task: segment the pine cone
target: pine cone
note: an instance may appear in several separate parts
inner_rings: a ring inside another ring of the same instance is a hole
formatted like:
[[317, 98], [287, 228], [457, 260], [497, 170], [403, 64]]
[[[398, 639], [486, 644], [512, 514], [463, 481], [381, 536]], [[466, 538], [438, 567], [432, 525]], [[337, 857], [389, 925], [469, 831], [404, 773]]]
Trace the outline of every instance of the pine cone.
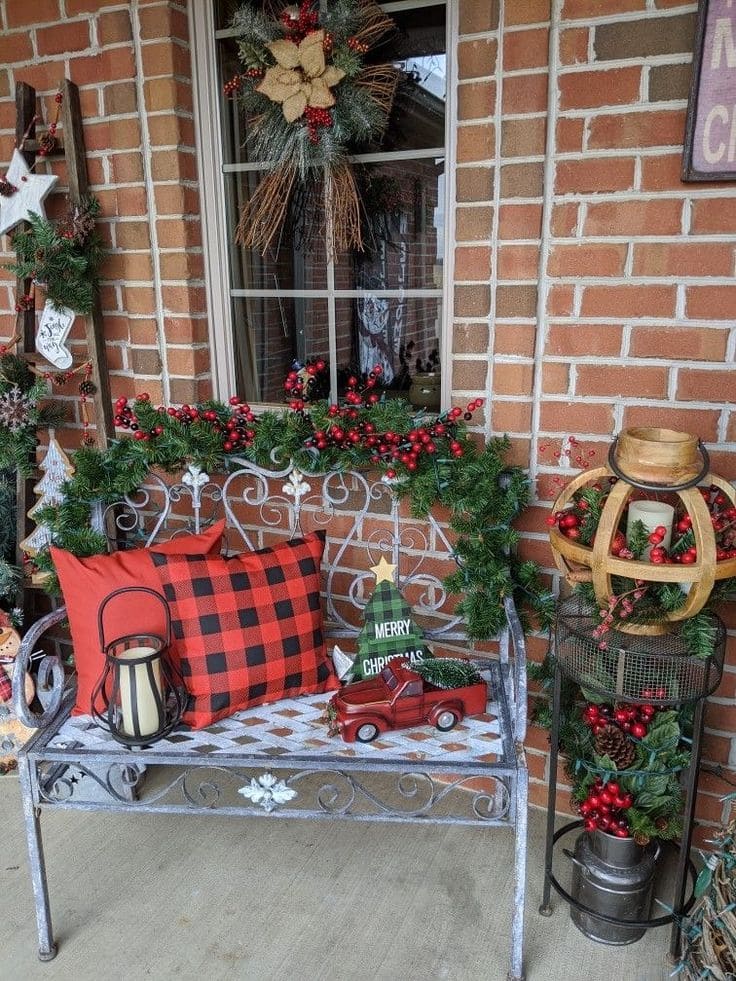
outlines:
[[86, 396], [90, 396], [94, 395], [96, 391], [96, 387], [91, 380], [83, 380], [79, 385], [79, 391], [80, 395]]
[[636, 757], [636, 751], [634, 746], [624, 733], [616, 725], [606, 725], [594, 738], [596, 752], [601, 756], [606, 755], [614, 762], [618, 770], [624, 770], [629, 768], [634, 764]]
[[649, 844], [651, 838], [647, 835], [637, 832], [633, 834], [633, 838], [636, 844], [640, 846], [644, 847]]

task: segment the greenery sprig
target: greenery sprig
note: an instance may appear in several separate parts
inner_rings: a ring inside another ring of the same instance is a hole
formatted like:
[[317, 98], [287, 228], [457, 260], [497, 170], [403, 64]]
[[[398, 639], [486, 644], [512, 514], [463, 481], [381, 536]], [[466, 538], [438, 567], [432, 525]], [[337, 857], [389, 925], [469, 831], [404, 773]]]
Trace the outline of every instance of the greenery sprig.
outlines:
[[99, 269], [103, 255], [101, 240], [95, 232], [95, 222], [100, 210], [99, 200], [90, 196], [78, 207], [73, 207], [61, 222], [56, 223], [31, 212], [29, 218], [29, 228], [14, 235], [12, 241], [17, 256], [16, 262], [3, 267], [22, 279], [30, 279], [44, 288], [50, 301], [55, 308], [67, 307], [79, 314], [89, 314], [92, 310], [98, 285]]

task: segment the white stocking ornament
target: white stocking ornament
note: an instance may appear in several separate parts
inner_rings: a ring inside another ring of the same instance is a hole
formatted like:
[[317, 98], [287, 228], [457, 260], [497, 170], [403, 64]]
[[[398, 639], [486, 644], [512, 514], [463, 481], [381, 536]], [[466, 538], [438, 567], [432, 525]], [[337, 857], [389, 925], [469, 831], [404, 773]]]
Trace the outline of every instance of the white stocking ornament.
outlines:
[[61, 370], [65, 370], [71, 367], [73, 359], [70, 350], [64, 345], [74, 323], [76, 314], [72, 309], [65, 307], [57, 309], [47, 300], [44, 306], [36, 334], [36, 350], [53, 365]]

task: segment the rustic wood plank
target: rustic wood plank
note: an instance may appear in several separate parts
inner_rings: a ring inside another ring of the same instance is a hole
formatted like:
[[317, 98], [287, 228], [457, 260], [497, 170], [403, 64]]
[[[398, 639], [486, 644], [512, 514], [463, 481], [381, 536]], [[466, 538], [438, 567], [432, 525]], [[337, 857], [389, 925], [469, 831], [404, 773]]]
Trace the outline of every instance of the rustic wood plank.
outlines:
[[[99, 297], [96, 297], [92, 313], [84, 319], [89, 360], [93, 367], [92, 379], [97, 389], [93, 398], [97, 446], [103, 450], [114, 436], [112, 402], [104, 336], [104, 325]], [[89, 187], [81, 111], [78, 88], [72, 81], [65, 79], [62, 88], [62, 120], [70, 202], [74, 204], [80, 204], [89, 191]]]

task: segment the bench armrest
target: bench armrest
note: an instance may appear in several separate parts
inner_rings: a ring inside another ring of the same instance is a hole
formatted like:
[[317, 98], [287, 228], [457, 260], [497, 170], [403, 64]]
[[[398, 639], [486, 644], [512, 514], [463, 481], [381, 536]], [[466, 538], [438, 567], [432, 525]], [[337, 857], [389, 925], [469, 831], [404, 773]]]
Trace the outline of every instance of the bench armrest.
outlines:
[[37, 729], [47, 726], [55, 719], [61, 707], [65, 684], [65, 673], [59, 656], [44, 656], [39, 664], [37, 676], [37, 695], [42, 707], [42, 712], [35, 712], [28, 703], [25, 696], [25, 676], [31, 665], [31, 657], [38, 642], [49, 629], [66, 619], [66, 608], [62, 607], [44, 616], [29, 628], [24, 637], [15, 660], [12, 683], [13, 693], [13, 705], [17, 718], [27, 727]]

